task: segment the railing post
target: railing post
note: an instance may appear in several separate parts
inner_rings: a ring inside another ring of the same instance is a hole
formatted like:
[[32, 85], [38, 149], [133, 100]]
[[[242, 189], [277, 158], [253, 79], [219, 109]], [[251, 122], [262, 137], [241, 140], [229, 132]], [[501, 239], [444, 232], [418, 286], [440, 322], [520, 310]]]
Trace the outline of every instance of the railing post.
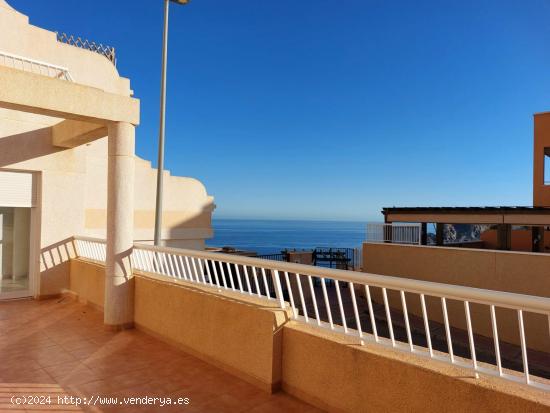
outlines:
[[285, 307], [285, 303], [281, 285], [279, 275], [279, 271], [275, 270], [271, 270], [272, 277], [275, 289], [276, 298], [279, 302], [280, 308], [284, 309]]
[[393, 243], [394, 233], [393, 223], [386, 223], [384, 224], [383, 225], [383, 242], [388, 243]]

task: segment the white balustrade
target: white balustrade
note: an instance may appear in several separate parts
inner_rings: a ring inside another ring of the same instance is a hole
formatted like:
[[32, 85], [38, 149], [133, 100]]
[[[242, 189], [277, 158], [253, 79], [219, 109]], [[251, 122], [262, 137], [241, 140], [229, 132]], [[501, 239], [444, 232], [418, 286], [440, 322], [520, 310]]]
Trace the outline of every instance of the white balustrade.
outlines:
[[73, 82], [73, 80], [68, 69], [60, 66], [25, 57], [20, 56], [2, 51], [0, 51], [0, 65], [9, 67], [41, 75]]
[[[290, 308], [291, 317], [300, 322], [356, 338], [361, 343], [370, 342], [473, 370], [476, 375], [480, 373], [495, 376], [550, 391], [549, 381], [529, 373], [527, 337], [524, 320], [526, 314], [537, 314], [547, 320], [539, 334], [548, 336], [550, 332], [550, 298], [510, 293], [396, 277], [319, 267], [227, 254], [135, 244], [132, 259], [134, 269], [209, 287], [219, 291], [230, 291], [276, 301], [281, 308]], [[503, 369], [497, 315], [503, 308], [516, 313], [523, 368], [521, 372]], [[495, 362], [479, 362], [473, 324], [472, 304], [485, 306], [490, 317], [494, 341]], [[449, 322], [448, 305], [450, 301], [461, 303], [467, 331], [467, 351], [458, 356], [456, 349], [460, 348]], [[75, 237], [78, 256], [100, 262], [105, 256], [105, 241], [83, 237]], [[443, 318], [445, 345], [434, 348], [433, 333], [429, 311], [442, 311]], [[414, 335], [411, 321], [411, 304], [420, 303], [419, 319], [424, 331], [421, 341]], [[396, 321], [405, 326], [399, 334]], [[434, 298], [440, 306], [437, 310], [433, 308]], [[390, 304], [391, 292], [396, 302]], [[401, 311], [397, 312], [398, 303]]]
[[417, 244], [421, 244], [421, 224], [411, 223], [367, 223], [366, 230], [366, 242], [377, 243]]
[[75, 247], [78, 257], [83, 258], [94, 261], [101, 262], [105, 262], [106, 258], [106, 244], [105, 240], [88, 237], [74, 237], [74, 243]]

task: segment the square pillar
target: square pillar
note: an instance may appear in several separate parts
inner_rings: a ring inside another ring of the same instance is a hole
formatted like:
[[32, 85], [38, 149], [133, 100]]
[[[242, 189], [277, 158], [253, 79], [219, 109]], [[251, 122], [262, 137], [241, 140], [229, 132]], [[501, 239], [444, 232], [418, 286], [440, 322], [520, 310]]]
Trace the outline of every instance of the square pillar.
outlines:
[[443, 246], [444, 244], [444, 225], [446, 224], [440, 223], [436, 223], [436, 245], [439, 246]]
[[511, 224], [499, 224], [497, 227], [497, 250], [511, 250], [511, 234], [512, 228]]
[[134, 288], [132, 276], [131, 257], [133, 246], [133, 230], [134, 212], [135, 128], [132, 124], [124, 122], [114, 122], [108, 125], [108, 164], [107, 229], [106, 264], [105, 285], [104, 322], [109, 329], [118, 329], [129, 328], [133, 326], [134, 311]]
[[532, 232], [532, 252], [543, 252], [545, 251], [544, 246], [544, 226], [534, 226], [531, 228]]

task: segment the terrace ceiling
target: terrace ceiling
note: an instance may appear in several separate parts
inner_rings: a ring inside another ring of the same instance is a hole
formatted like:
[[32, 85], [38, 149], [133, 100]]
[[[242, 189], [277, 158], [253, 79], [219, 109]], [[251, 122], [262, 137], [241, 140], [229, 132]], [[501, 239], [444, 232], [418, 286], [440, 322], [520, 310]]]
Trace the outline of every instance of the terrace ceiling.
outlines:
[[131, 97], [110, 93], [99, 89], [12, 68], [0, 66], [0, 107], [8, 109], [66, 119], [51, 129], [52, 142], [55, 146], [72, 147], [106, 136], [106, 125], [111, 122], [125, 122], [135, 125], [139, 124], [139, 100]]

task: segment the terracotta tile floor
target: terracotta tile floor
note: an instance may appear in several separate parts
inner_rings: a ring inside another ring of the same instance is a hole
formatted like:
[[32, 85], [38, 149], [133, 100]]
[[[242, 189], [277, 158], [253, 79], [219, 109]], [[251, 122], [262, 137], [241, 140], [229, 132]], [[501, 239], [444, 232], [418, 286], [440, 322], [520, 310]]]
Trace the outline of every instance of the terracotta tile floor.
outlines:
[[[272, 395], [266, 394], [253, 386], [173, 347], [159, 341], [135, 329], [116, 333], [103, 330], [101, 313], [66, 298], [46, 301], [22, 300], [0, 302], [0, 411], [23, 410], [89, 411], [96, 412], [110, 411], [143, 412], [155, 411], [166, 412], [178, 411], [199, 412], [313, 412], [318, 410], [282, 392]], [[66, 395], [82, 397], [134, 397], [189, 398], [189, 404], [181, 406], [158, 406], [118, 405], [109, 407], [104, 405], [87, 406], [58, 405], [58, 396]], [[11, 397], [28, 395], [51, 396], [51, 405], [27, 405], [13, 406]]]

